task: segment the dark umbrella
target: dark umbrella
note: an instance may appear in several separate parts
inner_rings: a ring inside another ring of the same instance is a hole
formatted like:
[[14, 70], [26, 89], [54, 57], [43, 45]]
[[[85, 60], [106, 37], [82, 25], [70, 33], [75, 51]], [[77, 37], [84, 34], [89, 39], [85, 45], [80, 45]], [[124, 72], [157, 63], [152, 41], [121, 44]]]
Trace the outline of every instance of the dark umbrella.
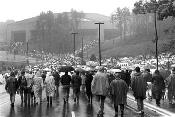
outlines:
[[62, 66], [59, 70], [59, 72], [68, 72], [76, 70], [71, 66]]

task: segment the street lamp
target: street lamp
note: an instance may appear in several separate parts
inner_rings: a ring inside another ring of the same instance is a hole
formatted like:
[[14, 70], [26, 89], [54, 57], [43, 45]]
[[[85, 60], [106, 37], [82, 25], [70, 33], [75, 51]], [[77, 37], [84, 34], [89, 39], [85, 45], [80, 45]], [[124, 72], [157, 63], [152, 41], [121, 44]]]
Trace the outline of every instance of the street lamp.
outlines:
[[97, 22], [99, 23], [94, 23], [99, 25], [99, 61], [101, 67], [101, 53], [100, 40], [100, 25], [105, 23]]
[[79, 33], [74, 32], [70, 34], [72, 34], [73, 35], [74, 39], [74, 65], [75, 63], [75, 35]]

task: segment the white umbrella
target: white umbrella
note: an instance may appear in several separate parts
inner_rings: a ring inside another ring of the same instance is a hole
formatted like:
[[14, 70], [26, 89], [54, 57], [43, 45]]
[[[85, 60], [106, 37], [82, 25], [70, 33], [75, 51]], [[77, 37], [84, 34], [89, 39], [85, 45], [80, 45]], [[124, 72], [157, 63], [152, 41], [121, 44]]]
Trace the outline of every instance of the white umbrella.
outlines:
[[48, 68], [46, 68], [42, 70], [46, 71], [50, 71], [52, 70]]

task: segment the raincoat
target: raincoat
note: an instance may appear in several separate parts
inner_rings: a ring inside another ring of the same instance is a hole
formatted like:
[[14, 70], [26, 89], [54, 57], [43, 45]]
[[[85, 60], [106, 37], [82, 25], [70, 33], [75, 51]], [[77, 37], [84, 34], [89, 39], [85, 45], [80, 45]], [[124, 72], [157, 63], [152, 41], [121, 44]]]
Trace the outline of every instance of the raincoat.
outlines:
[[33, 84], [34, 94], [36, 98], [40, 98], [41, 100], [42, 95], [43, 81], [42, 77], [41, 76], [40, 72], [37, 72], [33, 80]]
[[160, 99], [162, 97], [163, 91], [165, 88], [164, 78], [159, 74], [155, 74], [154, 72], [152, 79], [152, 95], [154, 99]]
[[127, 95], [128, 87], [125, 81], [121, 79], [117, 78], [116, 79], [112, 81], [110, 85], [111, 89], [111, 92], [113, 99], [115, 105], [124, 104], [126, 104]]
[[55, 82], [54, 77], [50, 74], [52, 73], [48, 73], [45, 80], [46, 90], [46, 96], [52, 96], [53, 97], [54, 96], [55, 88]]
[[133, 94], [136, 99], [140, 98], [145, 99], [146, 97], [147, 84], [143, 77], [141, 73], [139, 73], [135, 72], [137, 73], [133, 73], [131, 80], [131, 87], [134, 94]]
[[175, 97], [175, 72], [172, 72], [168, 78], [166, 80], [167, 85], [168, 89], [168, 98], [170, 101], [173, 97], [174, 95]]
[[7, 79], [7, 81], [5, 87], [5, 88], [9, 94], [16, 94], [17, 89], [18, 87], [18, 83], [16, 78], [11, 76]]
[[103, 73], [98, 71], [95, 75], [92, 81], [91, 86], [92, 94], [99, 95], [107, 96], [109, 87], [109, 82], [108, 81], [107, 74]]

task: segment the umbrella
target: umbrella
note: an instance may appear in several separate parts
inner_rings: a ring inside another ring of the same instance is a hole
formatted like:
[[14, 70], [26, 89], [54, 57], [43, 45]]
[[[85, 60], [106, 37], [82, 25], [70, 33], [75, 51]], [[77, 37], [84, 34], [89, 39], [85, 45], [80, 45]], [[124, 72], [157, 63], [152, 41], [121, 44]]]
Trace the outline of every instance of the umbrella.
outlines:
[[74, 70], [76, 71], [83, 72], [87, 72], [85, 70], [81, 68], [77, 68], [77, 69]]
[[76, 70], [71, 66], [63, 66], [58, 70], [61, 72], [68, 72]]
[[46, 71], [50, 71], [52, 70], [48, 68], [46, 68], [42, 70]]

